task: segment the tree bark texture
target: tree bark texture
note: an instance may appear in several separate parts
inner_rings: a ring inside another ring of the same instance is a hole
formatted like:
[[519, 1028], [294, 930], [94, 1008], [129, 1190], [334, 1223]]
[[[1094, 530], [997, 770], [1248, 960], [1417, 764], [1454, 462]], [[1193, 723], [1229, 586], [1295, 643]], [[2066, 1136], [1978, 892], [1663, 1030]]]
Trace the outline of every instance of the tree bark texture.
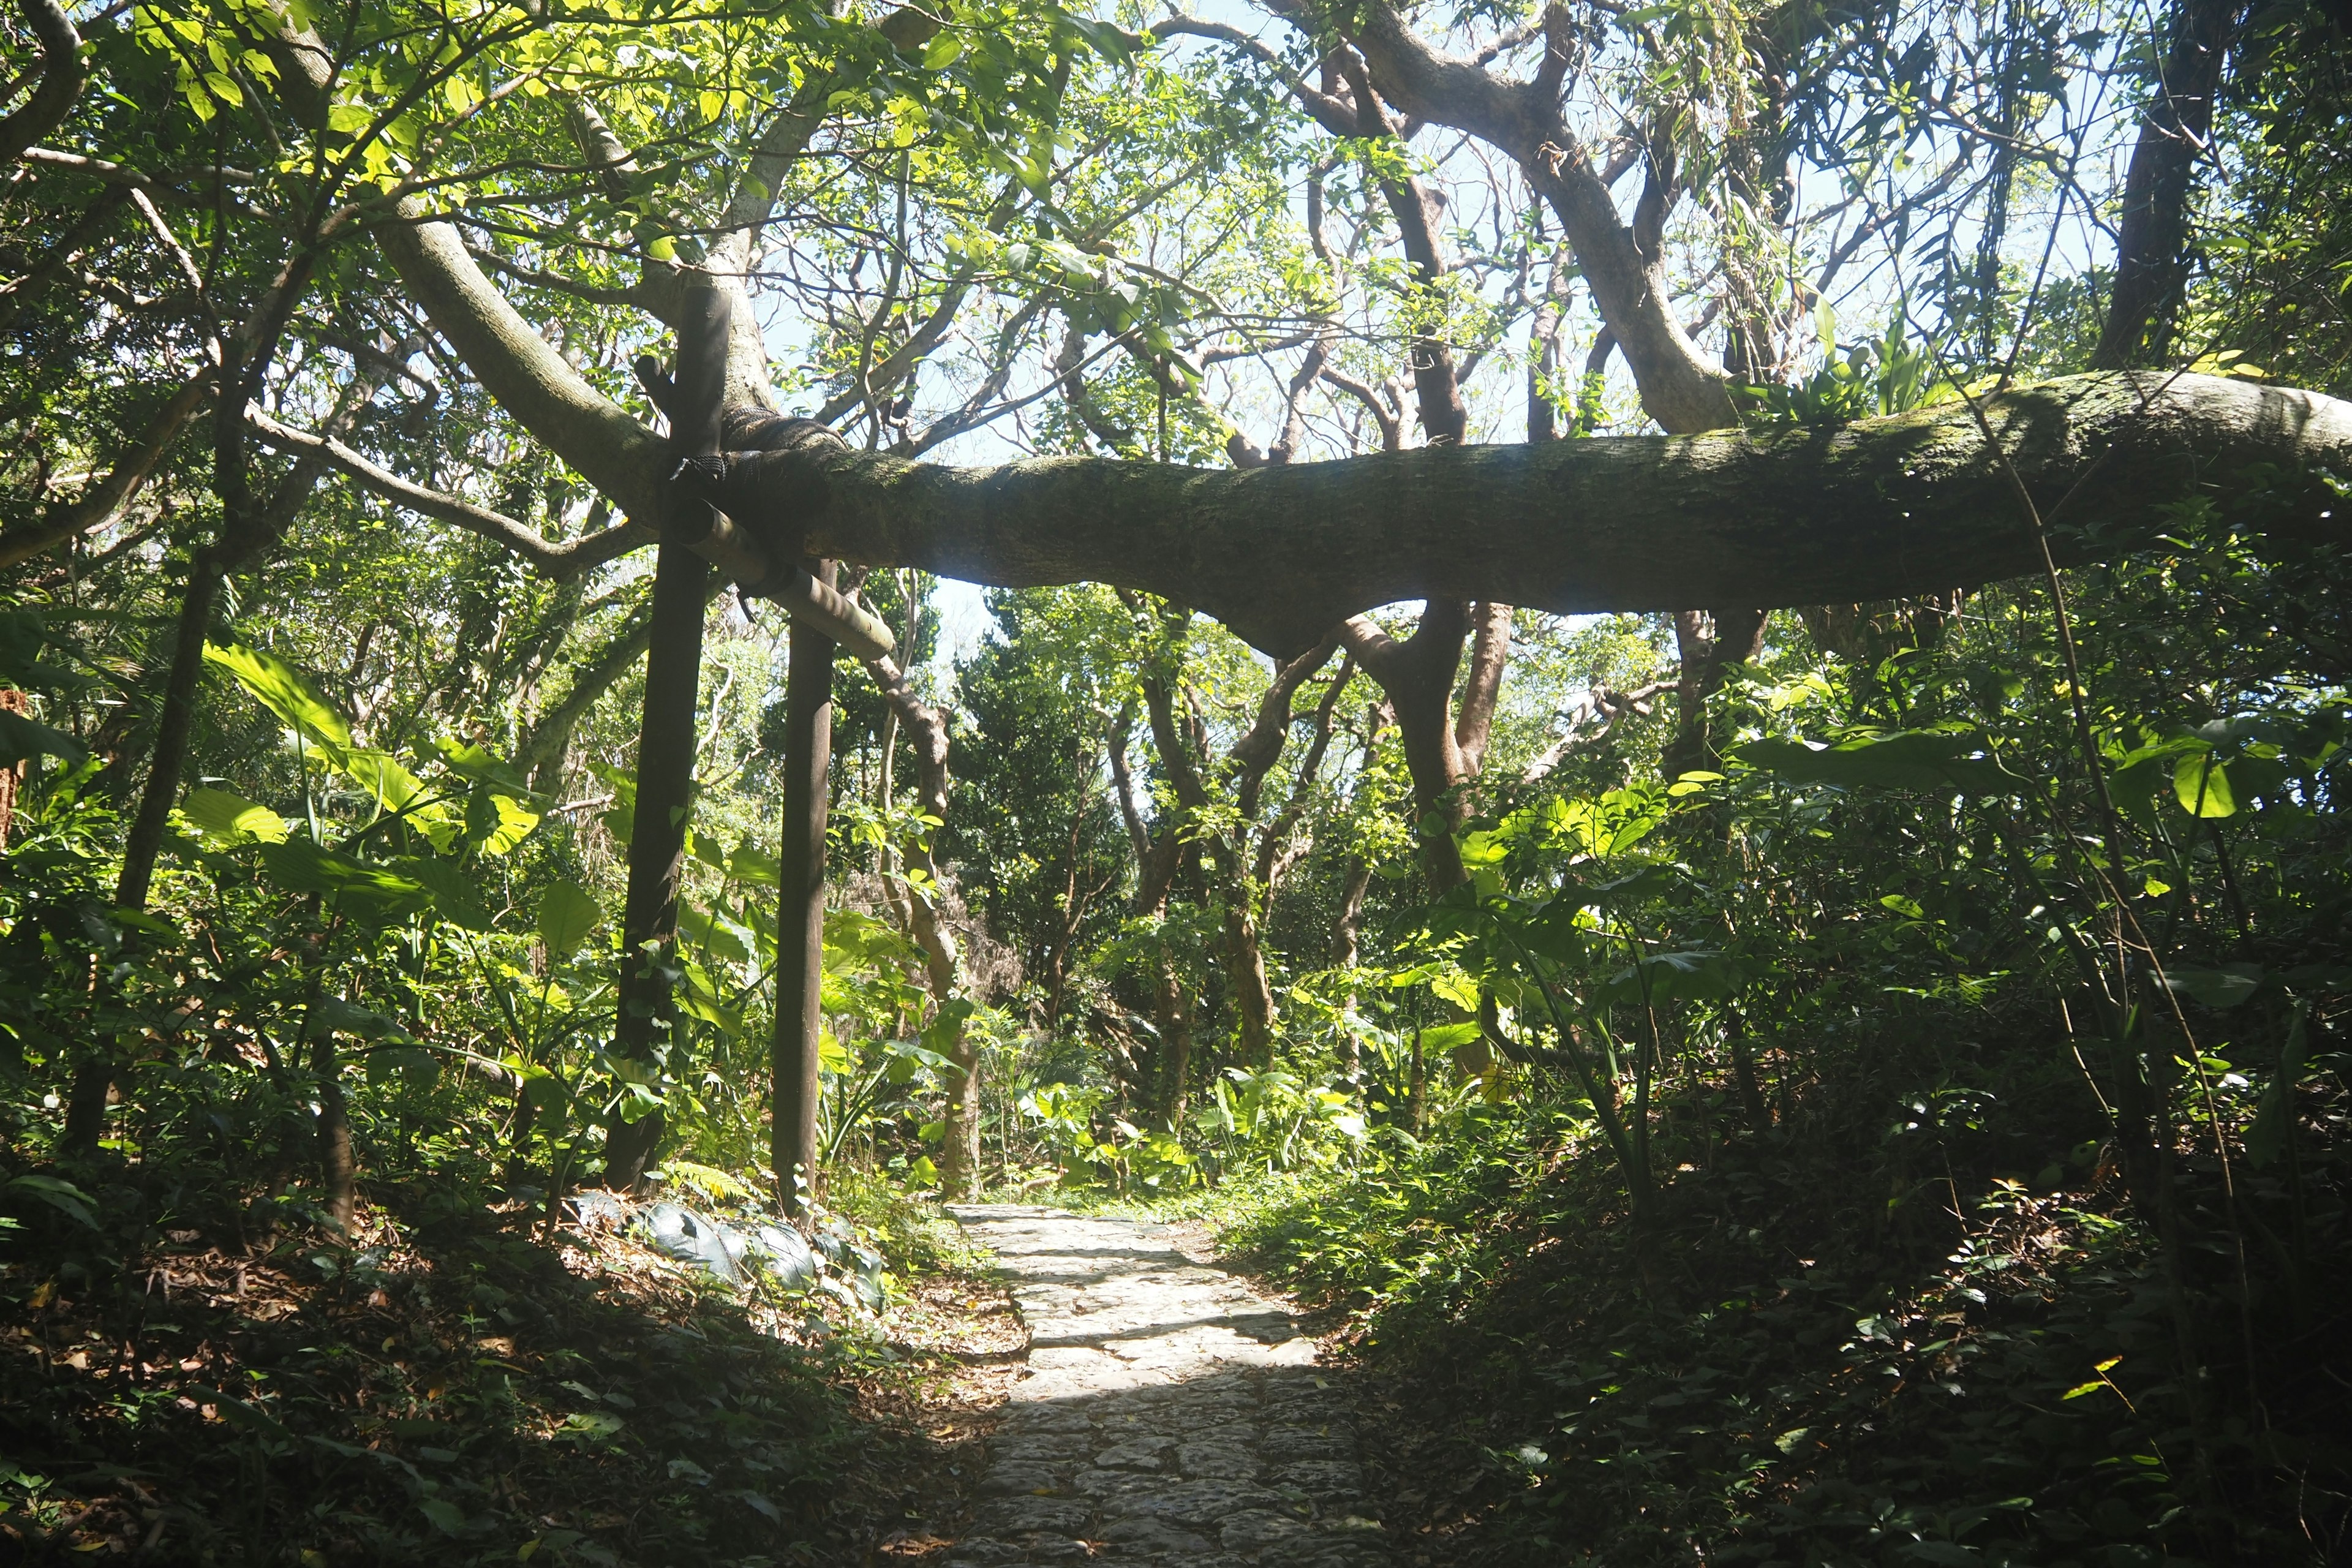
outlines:
[[[676, 963], [678, 891], [683, 872], [686, 819], [691, 797], [708, 565], [686, 548], [665, 542], [657, 555], [636, 769], [636, 787], [622, 931], [622, 952], [614, 1048], [621, 1058], [648, 1067], [656, 1061], [676, 1023], [671, 978]], [[666, 1120], [657, 1109], [630, 1121], [616, 1118], [607, 1128], [605, 1184], [620, 1191], [639, 1182], [666, 1129]]]
[[1344, 622], [1342, 634], [1352, 654], [1380, 684], [1388, 700], [1412, 786], [1416, 834], [1421, 841], [1423, 872], [1433, 894], [1441, 894], [1462, 883], [1465, 874], [1452, 831], [1462, 813], [1459, 801], [1449, 802], [1449, 792], [1465, 776], [1450, 706], [1468, 628], [1471, 607], [1455, 599], [1431, 599], [1413, 635], [1399, 643], [1364, 616]]
[[2144, 114], [2126, 174], [2119, 221], [2115, 287], [2092, 363], [2102, 370], [2160, 364], [2168, 353], [2172, 318], [2188, 279], [2188, 218], [2197, 163], [2204, 155], [2224, 67], [2245, 7], [2244, 0], [2179, 0], [2171, 14], [2169, 44]]
[[80, 38], [63, 8], [53, 0], [18, 0], [18, 5], [41, 49], [40, 79], [21, 107], [0, 119], [0, 166], [10, 164], [65, 120], [79, 93], [86, 74], [79, 53]]
[[[832, 717], [832, 668], [836, 644], [821, 630], [795, 621], [789, 638], [777, 962], [778, 985], [772, 1047], [772, 1160], [784, 1212], [799, 1215], [815, 1192], [821, 1155], [817, 1126], [821, 1085], [822, 975]], [[830, 587], [834, 568], [826, 562], [818, 576]]]
[[[734, 521], [696, 547], [731, 574], [740, 566], [799, 619], [833, 612], [777, 562], [803, 552], [1019, 587], [1096, 581], [1152, 592], [1203, 609], [1267, 652], [1295, 656], [1351, 613], [1414, 597], [1486, 598], [1557, 613], [1675, 610], [1712, 603], [1773, 608], [1941, 592], [2040, 571], [2042, 559], [2002, 468], [2006, 459], [2052, 522], [2061, 565], [2106, 559], [2153, 542], [2163, 504], [2206, 492], [2256, 528], [2344, 539], [2346, 521], [2325, 487], [2231, 484], [2243, 470], [2352, 465], [2352, 405], [2322, 395], [2222, 378], [2097, 373], [2011, 390], [1986, 408], [2002, 452], [1992, 454], [1965, 407], [1951, 403], [1835, 428], [1556, 441], [1537, 446], [1441, 447], [1231, 471], [1097, 458], [1045, 458], [978, 469], [914, 463], [813, 436], [779, 451], [734, 451], [713, 470], [684, 476]], [[424, 310], [505, 408], [628, 513], [653, 516], [667, 465], [656, 436], [588, 386], [490, 286], [447, 224], [387, 225], [379, 241]], [[1580, 245], [1596, 300], [1601, 287]]]
[[2203, 494], [2252, 529], [2338, 540], [2352, 536], [2334, 493], [2297, 477], [2309, 468], [2352, 466], [2352, 403], [2231, 379], [2126, 373], [2071, 377], [2011, 391], [1984, 405], [2001, 451], [1992, 452], [1958, 402], [1833, 428], [1418, 449], [1327, 462], [1218, 471], [1086, 458], [1034, 459], [985, 469], [937, 467], [823, 443], [730, 458], [700, 490], [753, 532], [806, 538], [811, 551], [1009, 587], [1101, 581], [1194, 605], [1277, 657], [1295, 656], [1356, 611], [1414, 597], [1488, 598], [1557, 613], [1671, 610], [1712, 603], [1769, 607], [1895, 597], [2039, 572], [2042, 562], [2002, 465], [2011, 464], [2047, 520], [2061, 565], [2107, 558], [2153, 542], [2165, 503]]
[[[899, 846], [909, 877], [903, 907], [910, 931], [924, 958], [927, 983], [941, 1016], [961, 999], [960, 953], [940, 911], [941, 872], [933, 857], [929, 833], [909, 834]], [[977, 1049], [960, 1021], [948, 1033], [944, 1052], [951, 1065], [946, 1075], [941, 1187], [949, 1195], [968, 1195], [976, 1189], [980, 1173], [981, 1087]], [[868, 668], [908, 736], [917, 760], [917, 797], [924, 814], [945, 822], [950, 797], [950, 734], [944, 716], [922, 700], [893, 659], [868, 660]]]
[[[677, 1023], [672, 986], [687, 822], [691, 799], [709, 566], [682, 542], [703, 529], [708, 505], [679, 495], [664, 517], [664, 539], [656, 558], [624, 916], [614, 1051], [620, 1058], [649, 1068], [660, 1058]], [[689, 290], [678, 332], [678, 374], [670, 394], [673, 452], [680, 459], [714, 450], [719, 443], [729, 312], [725, 295], [708, 288]], [[651, 1109], [633, 1121], [615, 1116], [606, 1129], [605, 1184], [619, 1191], [636, 1185], [667, 1129], [662, 1111]]]
[[1675, 630], [1680, 664], [1676, 684], [1677, 730], [1660, 758], [1662, 775], [1671, 781], [1688, 772], [1714, 770], [1721, 761], [1707, 725], [1706, 702], [1722, 689], [1730, 668], [1754, 659], [1760, 653], [1767, 617], [1761, 611], [1722, 607], [1711, 612], [1683, 611], [1675, 613]]

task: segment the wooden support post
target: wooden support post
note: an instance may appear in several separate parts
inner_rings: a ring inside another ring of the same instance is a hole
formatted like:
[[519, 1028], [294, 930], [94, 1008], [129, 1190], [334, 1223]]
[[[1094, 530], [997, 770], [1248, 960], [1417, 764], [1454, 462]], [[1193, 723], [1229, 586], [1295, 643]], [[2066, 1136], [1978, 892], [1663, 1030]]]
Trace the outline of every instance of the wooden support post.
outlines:
[[[814, 1194], [820, 1163], [817, 1120], [821, 1085], [819, 1047], [832, 712], [832, 670], [836, 643], [808, 622], [795, 619], [790, 634], [785, 719], [785, 775], [782, 810], [777, 962], [778, 993], [774, 1015], [772, 1154], [782, 1204], [787, 1214], [803, 1215]], [[833, 562], [817, 563], [816, 580], [829, 590], [836, 574]]]
[[[676, 1022], [672, 982], [688, 810], [690, 804], [701, 651], [709, 566], [687, 542], [710, 531], [710, 507], [675, 489], [666, 500], [656, 572], [623, 935], [615, 1055], [650, 1068], [661, 1060]], [[672, 454], [678, 459], [719, 451], [730, 307], [728, 297], [700, 274], [689, 273], [678, 332], [677, 370], [669, 403]], [[654, 1110], [632, 1121], [616, 1116], [607, 1129], [605, 1184], [617, 1190], [638, 1183], [667, 1130], [663, 1114]]]

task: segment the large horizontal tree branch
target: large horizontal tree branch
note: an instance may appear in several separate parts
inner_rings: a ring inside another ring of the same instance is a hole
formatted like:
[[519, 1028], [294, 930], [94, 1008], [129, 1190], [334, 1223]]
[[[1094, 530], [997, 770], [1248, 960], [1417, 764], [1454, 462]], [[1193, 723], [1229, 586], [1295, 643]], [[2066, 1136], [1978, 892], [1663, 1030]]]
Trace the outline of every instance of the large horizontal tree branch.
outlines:
[[758, 536], [792, 541], [796, 551], [1013, 587], [1095, 581], [1158, 593], [1216, 616], [1262, 649], [1290, 657], [1352, 613], [1423, 596], [1494, 599], [1559, 613], [1663, 610], [1708, 602], [1765, 606], [1857, 601], [1948, 589], [2038, 571], [2042, 561], [2001, 464], [2011, 462], [2049, 521], [2062, 564], [2110, 557], [2152, 542], [2167, 504], [2201, 495], [2252, 529], [2352, 541], [2340, 500], [2307, 470], [2352, 471], [2352, 405], [2321, 395], [2204, 376], [2117, 374], [2073, 377], [2012, 391], [1986, 408], [2004, 456], [1995, 455], [1958, 402], [1841, 427], [1420, 449], [1334, 461], [1223, 471], [1094, 458], [1044, 458], [982, 469], [929, 466], [818, 440], [728, 458], [683, 481]]

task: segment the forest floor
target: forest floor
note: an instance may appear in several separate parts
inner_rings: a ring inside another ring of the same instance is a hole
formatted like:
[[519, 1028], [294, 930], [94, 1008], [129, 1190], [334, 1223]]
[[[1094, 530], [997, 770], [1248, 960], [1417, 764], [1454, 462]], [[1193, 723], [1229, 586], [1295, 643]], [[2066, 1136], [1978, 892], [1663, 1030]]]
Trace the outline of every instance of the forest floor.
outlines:
[[531, 1213], [388, 1195], [341, 1241], [308, 1224], [252, 1229], [248, 1215], [160, 1217], [130, 1183], [96, 1188], [98, 1226], [31, 1218], [0, 1255], [0, 1563], [109, 1562], [340, 1568], [346, 1563], [536, 1562], [604, 1568], [692, 1561], [734, 1568], [939, 1561], [979, 1464], [976, 1447], [1016, 1376], [1027, 1338], [1008, 1295], [944, 1223], [898, 1212], [900, 1297], [878, 1321], [829, 1297], [740, 1297], [628, 1237], [569, 1226], [544, 1236]]

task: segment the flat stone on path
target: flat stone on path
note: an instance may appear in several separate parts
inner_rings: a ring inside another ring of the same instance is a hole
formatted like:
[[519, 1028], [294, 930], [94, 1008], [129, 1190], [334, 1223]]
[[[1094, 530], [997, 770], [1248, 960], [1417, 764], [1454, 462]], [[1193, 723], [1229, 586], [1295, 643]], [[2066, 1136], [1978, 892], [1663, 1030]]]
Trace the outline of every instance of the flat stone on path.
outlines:
[[1024, 1205], [966, 1205], [949, 1211], [1003, 1263], [1032, 1337], [1025, 1373], [1003, 1413], [970, 1530], [950, 1553], [950, 1568], [1093, 1563], [1113, 1568], [1180, 1563], [1205, 1568], [1382, 1568], [1390, 1555], [1363, 1489], [1349, 1409], [1337, 1389], [1315, 1373], [1315, 1348], [1286, 1307], [1260, 1296], [1233, 1276], [1193, 1263], [1168, 1241], [1166, 1227]]

